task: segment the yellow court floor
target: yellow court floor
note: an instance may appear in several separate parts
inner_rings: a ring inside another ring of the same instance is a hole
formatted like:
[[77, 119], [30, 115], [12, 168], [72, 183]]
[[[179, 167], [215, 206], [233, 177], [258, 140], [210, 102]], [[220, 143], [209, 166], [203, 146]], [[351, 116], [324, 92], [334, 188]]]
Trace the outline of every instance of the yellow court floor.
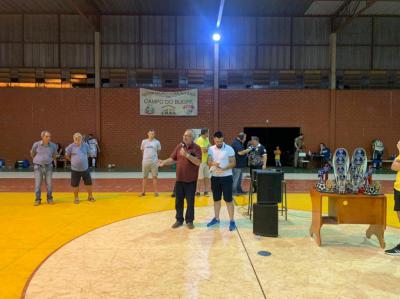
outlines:
[[[141, 215], [174, 209], [174, 199], [169, 197], [169, 193], [162, 194], [158, 197], [149, 196], [144, 198], [138, 197], [136, 193], [95, 193], [97, 201], [93, 204], [83, 200], [79, 205], [72, 204], [72, 193], [55, 193], [55, 205], [51, 206], [46, 204], [36, 207], [32, 205], [33, 193], [24, 193], [0, 193], [0, 223], [1, 227], [0, 234], [0, 279], [1, 283], [0, 298], [19, 298], [27, 281], [36, 268], [53, 252], [70, 241], [96, 228], [121, 220]], [[310, 211], [311, 207], [309, 194], [288, 194], [288, 209]], [[400, 227], [396, 215], [393, 211], [393, 195], [388, 194], [388, 225]], [[196, 200], [196, 206], [205, 206], [213, 204], [211, 198], [201, 197]], [[236, 204], [246, 206], [247, 200], [246, 196], [236, 197]], [[172, 224], [175, 219], [170, 219]]]

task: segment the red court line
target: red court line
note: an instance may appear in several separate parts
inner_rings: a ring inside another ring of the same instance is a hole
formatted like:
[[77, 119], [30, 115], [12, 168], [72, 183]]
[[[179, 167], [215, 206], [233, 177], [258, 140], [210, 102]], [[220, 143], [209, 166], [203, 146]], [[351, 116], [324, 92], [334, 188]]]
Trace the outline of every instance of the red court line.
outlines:
[[[93, 179], [93, 190], [96, 192], [141, 192], [142, 179]], [[33, 192], [34, 188], [34, 180], [32, 179], [20, 178], [22, 179], [0, 179], [0, 192]], [[311, 187], [315, 185], [316, 181], [312, 180], [287, 180], [287, 193], [308, 193]], [[70, 192], [71, 190], [69, 179], [53, 179], [53, 192]], [[159, 192], [172, 192], [175, 181], [175, 179], [158, 179], [158, 186]], [[381, 181], [382, 187], [384, 193], [393, 193], [393, 181]], [[249, 180], [244, 180], [244, 189], [248, 191], [249, 185]], [[148, 192], [152, 192], [152, 183], [149, 178]], [[84, 186], [81, 182], [81, 189], [84, 190]], [[44, 191], [44, 185], [41, 190]]]

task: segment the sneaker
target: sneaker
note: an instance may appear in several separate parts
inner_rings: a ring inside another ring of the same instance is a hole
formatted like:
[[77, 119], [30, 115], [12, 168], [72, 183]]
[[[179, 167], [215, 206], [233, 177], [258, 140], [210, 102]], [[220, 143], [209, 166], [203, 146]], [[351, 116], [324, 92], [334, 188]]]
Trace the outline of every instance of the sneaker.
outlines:
[[172, 198], [176, 198], [174, 197], [176, 196], [175, 193], [172, 193], [171, 196]]
[[143, 192], [139, 195], [139, 197], [143, 197], [147, 195]]
[[229, 227], [229, 231], [232, 231], [236, 229], [236, 226], [235, 221], [230, 221]]
[[205, 191], [204, 194], [204, 196], [208, 197], [209, 196], [209, 192], [207, 191]]
[[159, 195], [158, 191], [157, 193], [156, 191], [154, 194], [155, 197], [158, 197]]
[[91, 202], [95, 202], [95, 198], [92, 196], [90, 197], [88, 197], [88, 201]]
[[210, 227], [216, 225], [220, 223], [220, 220], [218, 220], [214, 217], [207, 225], [207, 227]]
[[41, 204], [41, 200], [39, 199], [40, 200], [35, 200], [34, 205], [35, 206], [37, 206]]
[[391, 249], [385, 251], [385, 254], [393, 256], [400, 256], [400, 244], [398, 244], [398, 245]]
[[177, 228], [183, 225], [183, 223], [178, 221], [176, 221], [172, 226], [173, 229]]
[[196, 192], [195, 194], [196, 196], [200, 196], [200, 192]]
[[74, 202], [75, 204], [79, 204], [80, 202], [79, 198], [75, 198]]
[[54, 203], [53, 199], [47, 199], [47, 203], [51, 205], [55, 204]]
[[186, 224], [189, 229], [194, 229], [194, 225], [193, 222], [189, 222], [187, 223]]

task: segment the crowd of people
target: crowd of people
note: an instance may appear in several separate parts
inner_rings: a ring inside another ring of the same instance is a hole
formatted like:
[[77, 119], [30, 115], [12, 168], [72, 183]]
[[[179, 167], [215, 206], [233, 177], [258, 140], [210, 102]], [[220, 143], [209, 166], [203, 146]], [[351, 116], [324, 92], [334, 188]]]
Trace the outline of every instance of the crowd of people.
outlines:
[[[234, 217], [233, 195], [245, 193], [242, 188], [243, 169], [249, 166], [250, 170], [257, 169], [265, 169], [267, 164], [267, 151], [256, 136], [252, 136], [247, 147], [243, 146], [246, 140], [246, 134], [240, 132], [230, 145], [226, 144], [222, 132], [218, 131], [213, 134], [213, 146], [209, 140], [209, 132], [206, 128], [201, 130], [201, 134], [196, 140], [193, 130], [188, 129], [184, 133], [182, 140], [174, 149], [167, 159], [159, 159], [161, 144], [155, 137], [155, 130], [148, 130], [148, 138], [142, 141], [141, 148], [143, 155], [142, 165], [143, 181], [141, 197], [146, 195], [147, 180], [150, 173], [152, 174], [154, 193], [158, 197], [157, 184], [158, 168], [169, 165], [176, 164], [175, 202], [176, 220], [171, 228], [178, 228], [186, 222], [188, 228], [193, 230], [195, 215], [195, 197], [200, 194], [202, 184], [205, 196], [209, 195], [209, 186], [213, 195], [214, 207], [214, 216], [206, 226], [212, 227], [220, 224], [220, 212], [222, 199], [226, 202], [229, 218], [229, 231], [237, 229]], [[95, 166], [97, 154], [100, 150], [96, 139], [91, 134], [85, 143], [83, 136], [79, 133], [75, 133], [71, 144], [65, 148], [65, 159], [71, 162], [71, 186], [73, 190], [75, 204], [79, 204], [79, 187], [82, 179], [88, 191], [88, 201], [95, 202], [92, 192], [92, 181], [89, 169], [89, 160]], [[35, 198], [34, 205], [39, 206], [41, 202], [41, 186], [44, 180], [47, 189], [47, 204], [54, 204], [52, 192], [52, 179], [53, 163], [62, 153], [57, 145], [51, 141], [51, 133], [45, 130], [41, 134], [41, 140], [34, 143], [31, 150], [31, 155], [33, 159], [35, 183]], [[391, 169], [397, 172], [396, 180], [394, 184], [394, 208], [400, 221], [400, 140], [397, 144], [399, 153], [392, 163]], [[300, 154], [304, 148], [304, 137], [301, 133], [294, 141], [295, 149], [294, 165], [298, 165]], [[321, 142], [320, 147], [320, 154], [328, 163], [331, 155], [330, 150]], [[280, 166], [281, 149], [277, 146], [274, 152], [276, 166]], [[391, 255], [400, 255], [400, 243], [393, 248], [384, 252]], [[186, 198], [187, 208], [184, 216], [184, 202]]]

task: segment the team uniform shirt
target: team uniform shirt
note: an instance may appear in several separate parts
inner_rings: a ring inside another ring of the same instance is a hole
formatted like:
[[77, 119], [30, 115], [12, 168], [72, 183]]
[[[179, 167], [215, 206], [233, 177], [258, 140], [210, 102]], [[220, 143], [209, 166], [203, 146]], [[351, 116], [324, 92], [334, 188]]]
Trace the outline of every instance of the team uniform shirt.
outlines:
[[51, 142], [49, 142], [46, 146], [42, 141], [38, 141], [33, 144], [31, 151], [34, 155], [33, 162], [35, 164], [44, 166], [45, 165], [51, 164], [53, 160], [53, 156], [55, 156], [57, 152], [57, 145]]
[[260, 143], [256, 146], [251, 145], [248, 149], [250, 149], [250, 151], [248, 154], [249, 162], [250, 166], [257, 167], [263, 166], [263, 161], [262, 157], [267, 154], [266, 148], [261, 144]]
[[160, 142], [156, 139], [150, 140], [148, 139], [144, 139], [141, 144], [141, 149], [143, 152], [143, 157], [142, 164], [152, 164], [158, 161], [158, 151], [161, 150], [161, 146]]
[[82, 142], [80, 146], [78, 146], [74, 143], [70, 144], [66, 149], [66, 155], [70, 156], [71, 162], [71, 169], [75, 171], [81, 171], [79, 172], [86, 171], [88, 168], [88, 158], [91, 153], [88, 145], [87, 144]]
[[[208, 152], [208, 156], [211, 157], [212, 162], [216, 162], [219, 163], [219, 168], [223, 169], [227, 167], [229, 163], [229, 157], [233, 157], [235, 156], [235, 152], [232, 147], [224, 143], [223, 144], [221, 148], [219, 148], [215, 145], [209, 148]], [[216, 172], [216, 166], [212, 166], [210, 170], [212, 176], [217, 177], [222, 177], [231, 176], [232, 174], [232, 170], [231, 168], [223, 171], [224, 172]]]
[[[201, 147], [199, 148], [209, 148], [210, 144], [209, 138], [204, 138], [201, 136], [196, 139], [195, 143]], [[208, 159], [208, 152], [203, 152], [202, 150], [202, 163], [207, 163]]]

